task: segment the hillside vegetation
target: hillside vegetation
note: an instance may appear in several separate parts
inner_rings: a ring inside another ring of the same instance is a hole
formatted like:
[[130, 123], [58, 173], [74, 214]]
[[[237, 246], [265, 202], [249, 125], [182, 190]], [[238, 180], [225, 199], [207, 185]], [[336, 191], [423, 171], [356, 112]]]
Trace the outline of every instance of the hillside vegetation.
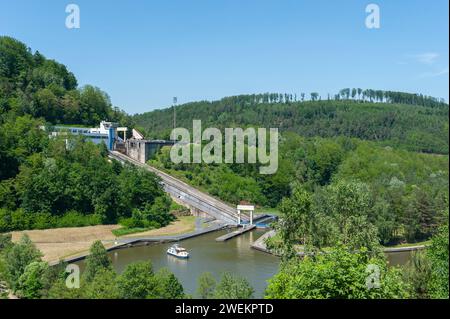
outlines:
[[[185, 104], [177, 107], [177, 126], [192, 129], [192, 119], [202, 120], [202, 127], [216, 127], [220, 129], [227, 127], [275, 127], [282, 131], [290, 131], [306, 137], [318, 136], [323, 137], [343, 136], [381, 142], [385, 145], [402, 148], [407, 150], [431, 153], [448, 154], [448, 138], [449, 130], [448, 123], [449, 109], [447, 104], [429, 101], [424, 98], [423, 105], [417, 104], [404, 104], [411, 101], [406, 97], [420, 95], [405, 94], [404, 100], [397, 98], [404, 103], [390, 103], [388, 98], [381, 99], [376, 103], [374, 99], [334, 100], [310, 101], [298, 101], [268, 102], [256, 100], [254, 95], [232, 97], [212, 102], [204, 101]], [[148, 137], [155, 138], [168, 138], [172, 127], [173, 110], [169, 108], [137, 115], [133, 117], [137, 125], [145, 129]]]
[[108, 160], [105, 144], [95, 145], [79, 137], [69, 137], [68, 143], [63, 139], [50, 139], [41, 126], [58, 123], [97, 126], [101, 120], [115, 120], [126, 126], [129, 121], [129, 116], [112, 106], [107, 95], [99, 89], [91, 86], [78, 88], [76, 78], [64, 65], [46, 58], [38, 52], [33, 52], [22, 43], [9, 37], [0, 37], [0, 232], [16, 230], [108, 224], [120, 222], [129, 227], [157, 228], [168, 224], [174, 217], [169, 214], [170, 200], [159, 184], [159, 180], [154, 174]]
[[[311, 102], [291, 95], [269, 94], [232, 97], [213, 102], [196, 102], [178, 106], [178, 125], [190, 129], [193, 119], [203, 120], [203, 127], [280, 127], [279, 170], [273, 175], [259, 175], [259, 164], [175, 164], [170, 160], [168, 148], [163, 148], [150, 163], [234, 205], [243, 200], [262, 206], [279, 209], [280, 222], [275, 225], [276, 237], [266, 245], [281, 255], [283, 263], [278, 274], [270, 282], [265, 296], [269, 298], [448, 298], [448, 164], [448, 105], [439, 100], [418, 94], [345, 88], [331, 99], [322, 100], [317, 93], [311, 93]], [[155, 228], [168, 224], [173, 217], [168, 213], [171, 202], [154, 174], [108, 160], [105, 145], [98, 146], [79, 137], [49, 139], [40, 126], [47, 124], [95, 125], [101, 120], [119, 121], [123, 125], [139, 124], [150, 138], [168, 138], [171, 129], [172, 109], [166, 109], [129, 117], [113, 106], [104, 92], [91, 86], [79, 88], [75, 77], [65, 66], [30, 50], [23, 43], [8, 37], [0, 37], [0, 233], [15, 230], [120, 223], [129, 228]], [[17, 243], [12, 243], [10, 235], [0, 234], [0, 284], [22, 298], [185, 298], [182, 287], [173, 274], [164, 269], [154, 273], [150, 263], [130, 264], [121, 275], [114, 272], [106, 251], [99, 241], [92, 245], [81, 282], [82, 289], [67, 289], [63, 267], [49, 267], [26, 235]], [[431, 239], [431, 245], [425, 254], [414, 255], [407, 271], [389, 267], [379, 245]], [[253, 290], [244, 279], [225, 274], [217, 285], [203, 285], [203, 291], [215, 298], [250, 298]], [[367, 266], [378, 266], [381, 271], [382, 289], [367, 289]], [[309, 255], [303, 259], [296, 258], [297, 246]], [[203, 283], [210, 280], [204, 275]]]
[[53, 60], [48, 59], [38, 51], [33, 52], [23, 43], [10, 37], [0, 36], [0, 123], [12, 117], [27, 115], [37, 118], [42, 118], [54, 124], [59, 123], [71, 124], [96, 125], [102, 120], [119, 121], [126, 125], [129, 117], [117, 107], [113, 107], [107, 94], [99, 89], [89, 85], [79, 88], [76, 77], [63, 65]]
[[321, 210], [325, 212], [329, 210], [325, 200], [336, 189], [332, 188], [342, 182], [351, 184], [360, 182], [369, 199], [371, 220], [378, 228], [380, 239], [386, 243], [407, 239], [411, 241], [425, 239], [429, 237], [442, 221], [442, 217], [448, 203], [448, 156], [437, 156], [396, 149], [373, 142], [344, 137], [332, 138], [303, 138], [294, 133], [284, 133], [279, 148], [280, 159], [278, 171], [272, 175], [260, 175], [258, 169], [258, 164], [175, 164], [171, 161], [169, 148], [163, 148], [156, 158], [150, 161], [152, 165], [163, 169], [193, 185], [198, 187], [234, 206], [243, 200], [265, 207], [277, 207], [284, 197], [289, 197], [294, 189], [299, 186], [316, 195]]
[[[283, 198], [291, 197], [294, 189], [301, 187], [313, 195], [317, 204], [314, 209], [328, 216], [333, 209], [326, 200], [344, 183], [368, 194], [367, 203], [370, 207], [365, 213], [370, 223], [376, 227], [376, 236], [384, 243], [429, 239], [441, 223], [448, 200], [448, 105], [439, 100], [421, 95], [397, 92], [354, 89], [344, 89], [331, 99], [323, 100], [314, 92], [308, 102], [303, 94], [298, 102], [295, 96], [279, 94], [245, 95], [226, 98], [211, 102], [205, 101], [185, 104], [177, 107], [177, 126], [192, 129], [192, 120], [201, 119], [203, 128], [216, 127], [223, 131], [225, 127], [277, 127], [281, 131], [278, 171], [272, 175], [260, 175], [258, 169], [259, 164], [174, 164], [170, 159], [170, 150], [164, 147], [150, 163], [234, 205], [243, 200], [264, 207], [278, 208]], [[168, 138], [174, 109], [169, 108], [133, 116], [136, 124], [144, 128], [148, 137]]]
[[[372, 298], [364, 295], [369, 292], [362, 283], [364, 279], [357, 280], [359, 284], [350, 284], [348, 273], [357, 274], [368, 264], [376, 264], [383, 269], [383, 287], [393, 289], [389, 292], [376, 291], [390, 298], [433, 298], [448, 297], [448, 105], [419, 103], [403, 100], [398, 104], [380, 98], [376, 103], [364, 100], [337, 100], [280, 103], [272, 104], [266, 102], [250, 103], [241, 108], [231, 103], [229, 109], [222, 105], [227, 112], [215, 112], [226, 99], [216, 102], [203, 102], [181, 106], [177, 112], [178, 123], [185, 123], [188, 129], [192, 119], [203, 119], [204, 127], [211, 126], [220, 128], [238, 126], [249, 127], [277, 127], [281, 128], [279, 168], [275, 175], [258, 175], [258, 165], [238, 164], [174, 164], [169, 160], [169, 149], [163, 149], [151, 163], [235, 205], [242, 199], [263, 206], [277, 207], [280, 219], [275, 225], [276, 236], [266, 243], [268, 248], [282, 256], [283, 263], [279, 273], [269, 282], [266, 298], [337, 298], [353, 296], [357, 298]], [[410, 263], [403, 268], [401, 278], [398, 269], [387, 267], [379, 244], [387, 245], [431, 239], [432, 245], [426, 252], [414, 254]], [[149, 123], [155, 128], [147, 133], [161, 132], [157, 128], [163, 120], [162, 114], [170, 120], [172, 109], [135, 116], [136, 121], [141, 125]], [[295, 258], [298, 246], [309, 256], [301, 260]], [[206, 117], [201, 105], [211, 106]], [[153, 120], [146, 123], [145, 116]]]

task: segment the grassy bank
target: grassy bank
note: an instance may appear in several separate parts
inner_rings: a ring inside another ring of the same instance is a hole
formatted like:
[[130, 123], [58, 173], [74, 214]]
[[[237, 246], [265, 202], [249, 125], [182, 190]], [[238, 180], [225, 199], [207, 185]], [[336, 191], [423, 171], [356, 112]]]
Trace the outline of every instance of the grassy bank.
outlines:
[[[37, 247], [43, 254], [43, 260], [50, 262], [83, 254], [87, 251], [92, 243], [97, 240], [101, 240], [106, 247], [112, 246], [114, 241], [117, 237], [114, 233], [121, 229], [121, 225], [100, 225], [96, 226], [46, 229], [42, 230], [16, 231], [12, 233], [12, 241], [17, 242], [25, 232]], [[146, 230], [139, 232], [124, 234], [123, 237], [132, 237], [176, 235], [193, 231], [195, 228], [195, 216], [181, 216], [169, 225], [158, 229]]]
[[196, 216], [180, 216], [176, 220], [172, 222], [167, 226], [161, 228], [155, 229], [149, 229], [140, 232], [130, 233], [123, 236], [125, 237], [141, 237], [162, 236], [177, 235], [186, 233], [191, 232], [195, 230], [195, 224]]
[[115, 236], [119, 237], [131, 234], [140, 233], [148, 231], [154, 229], [152, 228], [146, 228], [136, 227], [132, 228], [123, 227], [116, 229], [112, 230], [112, 232]]
[[280, 213], [278, 209], [279, 208], [265, 207], [260, 207], [262, 208], [257, 208], [255, 209], [255, 213], [260, 214], [267, 214], [274, 215], [278, 216]]
[[418, 246], [427, 246], [431, 244], [431, 240], [425, 240], [427, 241], [423, 241], [411, 243], [403, 243], [395, 245], [389, 246], [383, 246], [386, 248], [404, 248]]

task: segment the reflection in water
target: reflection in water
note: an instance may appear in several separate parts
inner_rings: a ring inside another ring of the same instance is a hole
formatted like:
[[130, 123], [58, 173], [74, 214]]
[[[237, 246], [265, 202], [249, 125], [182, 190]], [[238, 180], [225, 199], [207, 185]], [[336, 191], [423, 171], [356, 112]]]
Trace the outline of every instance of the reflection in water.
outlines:
[[412, 252], [410, 251], [403, 251], [401, 252], [392, 252], [386, 253], [387, 259], [390, 267], [391, 266], [398, 266], [405, 265], [412, 257]]
[[167, 264], [172, 267], [179, 267], [183, 268], [187, 267], [188, 261], [188, 259], [184, 258], [178, 258], [174, 256], [170, 255], [167, 254]]

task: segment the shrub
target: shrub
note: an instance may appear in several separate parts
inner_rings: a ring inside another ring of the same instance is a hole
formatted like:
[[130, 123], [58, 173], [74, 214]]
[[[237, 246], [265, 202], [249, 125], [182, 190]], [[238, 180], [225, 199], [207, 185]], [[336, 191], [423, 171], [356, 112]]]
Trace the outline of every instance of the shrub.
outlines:
[[0, 252], [9, 248], [12, 246], [12, 235], [10, 234], [0, 234]]
[[[271, 279], [267, 288], [265, 297], [269, 299], [389, 299], [409, 298], [410, 286], [403, 281], [399, 269], [393, 267], [388, 268], [385, 259], [381, 257], [375, 257], [371, 258], [365, 249], [356, 253], [351, 251], [342, 244], [332, 248], [328, 253], [306, 256], [302, 259], [294, 258], [281, 266], [280, 272]], [[377, 281], [380, 286], [371, 288], [370, 284], [372, 279]]]
[[52, 214], [44, 212], [36, 213], [27, 213], [20, 209], [12, 212], [5, 208], [0, 208], [0, 232], [5, 232], [17, 230], [40, 229], [45, 229], [59, 227], [59, 228], [70, 227], [77, 227], [90, 226], [102, 224], [103, 221], [101, 215], [94, 214], [84, 215], [75, 211], [70, 211], [62, 216], [60, 217], [53, 216]]
[[198, 279], [198, 283], [197, 294], [199, 298], [204, 299], [208, 299], [213, 297], [216, 285], [217, 284], [215, 279], [211, 273], [209, 272], [203, 272]]
[[55, 218], [49, 213], [34, 213], [32, 219], [32, 228], [35, 229], [42, 229], [53, 228], [55, 224]]
[[6, 270], [9, 283], [12, 288], [16, 289], [19, 278], [24, 272], [26, 266], [33, 262], [37, 261], [37, 262], [41, 261], [41, 257], [42, 255], [40, 251], [36, 249], [36, 248], [27, 235], [23, 235], [19, 242], [19, 243], [13, 245], [7, 252], [5, 257], [6, 265], [7, 265]]
[[119, 224], [127, 228], [159, 228], [168, 225], [175, 217], [171, 213], [170, 215], [169, 210], [171, 203], [170, 199], [166, 196], [162, 196], [156, 198], [153, 204], [147, 203], [144, 207], [140, 209], [136, 208], [132, 210], [132, 216], [128, 218], [123, 218], [119, 220]]
[[90, 248], [90, 253], [86, 259], [86, 265], [84, 273], [84, 279], [88, 282], [92, 281], [92, 280], [100, 270], [112, 270], [112, 264], [110, 259], [105, 248], [101, 242], [102, 241], [95, 241]]
[[[431, 262], [431, 276], [429, 284], [429, 289], [430, 297], [436, 299], [449, 299], [449, 233], [448, 222], [445, 225], [441, 226], [438, 233], [433, 237], [431, 245], [427, 252], [429, 258]], [[448, 212], [447, 211], [446, 216], [448, 221]]]
[[122, 218], [119, 220], [119, 224], [124, 227], [127, 228], [134, 228], [136, 224], [136, 220], [134, 218], [130, 217], [131, 218]]
[[147, 297], [149, 299], [179, 299], [184, 297], [184, 291], [183, 287], [179, 281], [174, 274], [170, 272], [167, 268], [161, 268], [154, 276], [155, 284], [156, 284], [155, 288], [151, 291]]
[[70, 211], [61, 217], [57, 220], [56, 225], [58, 227], [75, 227], [90, 226], [97, 225], [102, 223], [102, 219], [100, 215], [92, 214], [88, 215], [84, 215], [75, 211]]
[[117, 299], [121, 298], [121, 296], [118, 284], [116, 272], [111, 269], [101, 268], [96, 273], [91, 282], [87, 282], [83, 293], [85, 298], [92, 299]]
[[43, 279], [43, 275], [47, 270], [49, 266], [46, 262], [41, 262], [35, 261], [26, 266], [23, 274], [19, 277], [17, 291], [18, 295], [24, 298], [30, 299], [34, 299], [41, 298], [42, 290], [44, 288]]
[[152, 265], [150, 261], [143, 261], [139, 262], [133, 263], [127, 266], [124, 271], [119, 277], [118, 281], [121, 294], [125, 299], [143, 299], [152, 294], [155, 289], [157, 283], [154, 278], [154, 274]]
[[29, 214], [25, 213], [23, 209], [19, 209], [17, 210], [12, 212], [11, 215], [11, 221], [10, 230], [22, 230], [31, 229], [33, 223], [31, 214]]
[[0, 232], [4, 232], [11, 231], [11, 212], [8, 210], [4, 208], [0, 208]]
[[249, 299], [253, 297], [254, 290], [245, 278], [227, 272], [223, 273], [220, 281], [217, 285], [214, 294], [214, 298], [219, 299]]
[[130, 234], [142, 232], [152, 229], [150, 228], [142, 228], [137, 227], [133, 228], [121, 228], [112, 230], [112, 233], [116, 236], [118, 237]]

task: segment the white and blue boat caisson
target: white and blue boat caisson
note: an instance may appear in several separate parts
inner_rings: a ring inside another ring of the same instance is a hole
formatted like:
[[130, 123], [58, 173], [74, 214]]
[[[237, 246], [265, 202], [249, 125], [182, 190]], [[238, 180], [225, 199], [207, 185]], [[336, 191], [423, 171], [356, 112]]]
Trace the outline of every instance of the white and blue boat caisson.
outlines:
[[174, 256], [178, 258], [189, 258], [189, 254], [186, 250], [186, 249], [181, 247], [177, 244], [173, 244], [167, 251], [167, 254]]

